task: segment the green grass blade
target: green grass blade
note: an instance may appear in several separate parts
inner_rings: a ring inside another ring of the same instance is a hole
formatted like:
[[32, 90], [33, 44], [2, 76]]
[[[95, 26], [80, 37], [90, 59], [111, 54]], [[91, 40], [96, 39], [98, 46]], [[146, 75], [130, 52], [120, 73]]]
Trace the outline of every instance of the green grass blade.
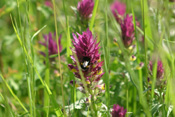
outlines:
[[[46, 64], [45, 77], [45, 81], [49, 88], [50, 84], [50, 71], [49, 58], [49, 51], [48, 47], [49, 49], [48, 45], [49, 47], [48, 43], [49, 45], [49, 40], [47, 40], [47, 46], [46, 59]], [[49, 104], [50, 106], [49, 102], [50, 104], [49, 96], [50, 95], [48, 95], [46, 90], [44, 90], [44, 106], [46, 109], [45, 108], [46, 116], [48, 117], [49, 115]]]
[[34, 38], [45, 28], [46, 28], [47, 25], [45, 25], [35, 33], [33, 35], [31, 39], [32, 42]]
[[12, 90], [2, 75], [1, 73], [0, 75], [3, 81], [12, 95], [18, 102], [22, 108], [23, 108], [26, 113], [28, 113], [28, 111], [19, 99]]
[[151, 92], [152, 90], [151, 94], [153, 100], [154, 97], [154, 91], [156, 83], [157, 69], [157, 59], [156, 61], [153, 65], [153, 78], [152, 87]]
[[149, 38], [150, 39], [152, 40], [152, 34], [150, 22], [149, 14], [148, 3], [147, 2], [149, 1], [145, 0], [141, 0], [141, 2], [142, 16], [144, 25], [143, 25], [145, 32], [145, 33]]
[[67, 43], [66, 42], [67, 47], [66, 45], [67, 51], [67, 57], [71, 57], [70, 56], [72, 53], [71, 48], [70, 50], [71, 44], [70, 32], [69, 23], [69, 18], [67, 14], [67, 8], [65, 2], [65, 0], [62, 0], [63, 4], [64, 11], [66, 20], [66, 29]]
[[90, 28], [88, 28], [92, 31], [94, 23], [97, 10], [99, 2], [99, 0], [95, 0], [95, 3], [93, 11], [92, 16], [90, 23]]
[[[12, 25], [16, 34], [18, 40], [24, 52], [28, 59], [29, 59], [30, 63], [34, 69], [35, 72], [37, 76], [38, 76], [41, 83], [44, 87], [50, 97], [52, 97], [53, 96], [51, 91], [49, 87], [48, 86], [45, 81], [44, 82], [38, 71], [36, 67], [33, 63], [33, 62], [32, 58], [31, 58], [23, 44], [19, 35], [17, 31], [15, 25], [14, 27], [14, 23], [12, 17], [11, 15], [11, 17]], [[56, 103], [52, 103], [54, 104], [54, 108], [58, 108], [56, 109], [55, 110], [55, 111], [58, 117], [59, 114], [59, 116], [63, 114], [62, 113], [60, 109], [57, 105]], [[52, 101], [54, 101], [53, 98]]]
[[47, 85], [46, 83], [45, 85], [45, 83], [39, 74], [35, 66], [34, 66], [32, 58], [30, 57], [25, 47], [24, 46], [18, 33], [15, 26], [14, 25], [12, 18], [12, 17], [11, 15], [11, 19], [14, 30], [16, 34], [18, 40], [24, 51], [24, 52], [30, 61], [35, 70], [35, 71], [39, 78], [43, 86], [45, 86], [47, 90], [50, 95], [52, 94], [50, 90]]
[[69, 17], [67, 15], [66, 18], [67, 16], [66, 20], [67, 18], [66, 23], [67, 37], [67, 57], [71, 57], [69, 56], [72, 55], [72, 52], [70, 48], [71, 46], [71, 41], [70, 34], [69, 21]]
[[109, 79], [110, 78], [109, 75], [109, 66], [110, 52], [109, 48], [110, 48], [109, 44], [108, 31], [108, 14], [107, 16], [108, 10], [108, 1], [106, 0], [104, 0], [105, 8], [105, 13], [104, 11], [105, 15], [104, 14], [105, 18], [105, 38], [102, 42], [103, 51], [104, 57], [104, 65], [105, 71], [104, 69], [105, 73], [103, 79], [105, 84], [105, 88], [106, 92], [105, 93], [106, 101], [108, 109], [108, 116], [110, 115], [109, 113], [110, 101], [110, 97], [109, 88], [110, 84]]
[[[6, 88], [5, 88], [5, 84], [2, 85], [3, 88], [3, 91], [4, 91], [3, 95], [0, 92], [1, 100], [2, 102], [4, 102], [5, 107], [4, 108], [5, 108], [5, 113], [1, 113], [1, 110], [0, 110], [0, 116], [4, 116], [5, 115], [5, 116], [15, 117], [15, 115], [14, 112], [12, 111], [11, 106], [9, 105], [8, 99], [7, 99], [7, 96], [6, 96]], [[4, 95], [4, 96], [3, 95]]]
[[[148, 9], [148, 5], [147, 0], [141, 0], [141, 4], [142, 14], [143, 25], [144, 35], [144, 41], [145, 55], [145, 65], [147, 66], [148, 63], [147, 60], [148, 59], [147, 56], [148, 42], [147, 44], [146, 34], [149, 38], [147, 39], [152, 39], [152, 35], [151, 28], [149, 20], [149, 16], [148, 13], [149, 15]], [[148, 71], [146, 68], [146, 77], [148, 77]]]

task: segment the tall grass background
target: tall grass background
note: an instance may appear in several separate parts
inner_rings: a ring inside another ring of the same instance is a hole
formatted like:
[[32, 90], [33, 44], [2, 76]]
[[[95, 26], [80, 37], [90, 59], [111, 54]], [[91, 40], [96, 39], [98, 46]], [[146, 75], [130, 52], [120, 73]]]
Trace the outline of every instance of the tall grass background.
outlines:
[[[67, 65], [72, 62], [70, 58], [71, 52], [70, 47], [72, 47], [72, 33], [85, 31], [78, 26], [76, 22], [75, 8], [80, 0], [52, 0], [53, 7], [51, 8], [44, 5], [45, 0], [1, 0], [0, 3], [0, 85], [0, 117], [27, 116], [35, 117], [42, 116], [72, 116], [76, 117], [80, 116], [95, 116], [99, 115], [108, 117], [114, 104], [119, 104], [128, 110], [126, 116], [164, 116], [175, 116], [175, 92], [174, 87], [175, 79], [174, 68], [175, 64], [174, 62], [175, 26], [174, 19], [175, 4], [166, 0], [123, 0], [127, 6], [127, 12], [133, 15], [140, 23], [141, 27], [136, 27], [136, 20], [133, 21], [135, 28], [135, 38], [136, 50], [135, 55], [137, 58], [135, 62], [131, 62], [129, 58], [131, 54], [124, 46], [121, 39], [121, 30], [119, 25], [115, 20], [110, 10], [110, 5], [114, 0], [94, 0], [95, 4], [92, 16], [89, 22], [89, 28], [100, 43], [101, 48], [100, 51], [102, 59], [104, 62], [103, 68], [105, 73], [102, 79], [105, 84], [105, 94], [101, 95], [99, 100], [95, 102], [92, 99], [92, 106], [88, 106], [81, 102], [88, 96], [90, 92], [82, 93], [76, 89], [75, 84], [71, 85], [69, 81], [76, 80], [73, 74], [68, 68]], [[39, 45], [38, 41], [44, 41], [43, 34], [47, 34], [55, 31], [57, 40], [60, 34], [62, 35], [61, 43], [63, 47], [63, 52], [59, 53], [59, 49], [54, 69], [50, 64], [47, 50], [43, 46]], [[164, 78], [166, 81], [163, 91], [156, 88], [156, 76], [157, 67], [156, 63], [153, 68], [153, 77], [151, 87], [147, 87], [148, 82], [147, 79], [149, 77], [148, 64], [152, 56], [159, 56], [163, 62], [164, 70]], [[140, 62], [144, 62], [144, 68], [137, 70], [135, 68]], [[47, 53], [45, 58], [38, 51], [44, 51]], [[144, 37], [145, 43], [139, 42], [140, 36]], [[116, 38], [119, 46], [115, 46], [113, 39]], [[82, 78], [82, 82], [85, 83]]]

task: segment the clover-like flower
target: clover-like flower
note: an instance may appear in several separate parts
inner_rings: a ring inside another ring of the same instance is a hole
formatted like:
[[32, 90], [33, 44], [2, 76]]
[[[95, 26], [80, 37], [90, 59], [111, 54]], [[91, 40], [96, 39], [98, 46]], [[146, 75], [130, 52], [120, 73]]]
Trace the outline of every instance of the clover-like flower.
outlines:
[[119, 24], [121, 24], [124, 16], [126, 12], [126, 5], [125, 4], [118, 1], [115, 1], [110, 7], [111, 10], [115, 18]]
[[94, 1], [92, 0], [83, 0], [79, 2], [77, 8], [80, 16], [84, 19], [89, 19], [91, 16], [93, 9], [94, 5]]
[[[162, 61], [158, 60], [157, 63], [157, 78], [158, 80], [162, 79], [164, 74], [164, 70], [163, 66]], [[153, 70], [153, 62], [151, 61], [150, 60], [149, 64], [148, 68], [149, 67], [150, 74], [152, 74]]]
[[53, 5], [51, 0], [45, 0], [45, 5], [51, 8], [53, 8]]
[[[91, 84], [93, 82], [97, 82], [100, 80], [104, 73], [103, 74], [102, 64], [103, 66], [103, 61], [101, 61], [101, 59], [99, 51], [99, 42], [98, 44], [96, 38], [93, 37], [92, 33], [88, 28], [87, 31], [82, 34], [77, 33], [78, 37], [73, 33], [73, 44], [74, 48], [72, 48], [73, 55], [71, 57], [72, 61], [73, 59], [73, 64], [69, 64], [68, 66], [73, 73], [74, 73], [77, 78], [81, 79], [81, 77], [79, 73], [79, 68], [78, 70], [77, 62], [79, 62], [79, 63], [81, 67], [81, 71], [82, 71], [87, 84]], [[74, 55], [76, 55], [79, 61], [76, 60]]]
[[133, 17], [128, 15], [128, 13], [124, 19], [124, 21], [121, 25], [122, 35], [122, 39], [125, 46], [125, 47], [129, 47], [132, 43], [135, 38], [134, 27], [133, 21]]
[[[57, 44], [55, 40], [55, 35], [52, 35], [51, 31], [48, 35], [45, 35], [43, 36], [45, 40], [45, 42], [39, 42], [40, 44], [46, 47], [48, 47], [48, 55], [50, 56], [51, 55], [58, 54], [58, 49]], [[58, 40], [59, 42], [58, 41], [59, 45], [59, 50], [61, 53], [62, 49], [61, 42], [61, 37], [63, 36], [60, 35]], [[45, 52], [39, 52], [43, 55], [46, 56]]]
[[112, 117], [125, 117], [125, 115], [127, 111], [127, 110], [117, 104], [116, 106], [114, 103], [113, 108], [113, 109], [111, 113], [112, 115]]

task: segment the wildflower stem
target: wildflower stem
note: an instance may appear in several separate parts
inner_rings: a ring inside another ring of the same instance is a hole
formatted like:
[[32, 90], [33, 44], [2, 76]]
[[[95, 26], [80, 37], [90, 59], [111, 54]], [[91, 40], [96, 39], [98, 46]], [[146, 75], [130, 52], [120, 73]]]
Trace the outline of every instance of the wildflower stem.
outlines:
[[109, 72], [108, 67], [109, 69], [109, 62], [110, 56], [109, 52], [110, 53], [109, 49], [110, 47], [109, 48], [108, 35], [108, 14], [107, 16], [108, 10], [108, 0], [105, 0], [105, 38], [103, 42], [102, 41], [103, 47], [104, 59], [105, 65], [104, 63], [105, 71], [104, 79], [105, 85], [105, 91], [106, 89], [105, 95], [107, 103], [108, 111], [108, 115], [109, 117], [109, 112], [110, 100], [109, 85], [110, 85], [109, 80]]
[[[71, 44], [70, 34], [69, 21], [69, 17], [67, 15], [67, 11], [66, 7], [65, 0], [62, 0], [64, 10], [66, 22], [66, 33], [67, 39], [66, 44], [67, 56], [67, 60], [68, 62], [72, 60], [69, 58], [72, 53], [71, 52], [71, 48], [70, 50]], [[75, 110], [76, 95], [75, 79], [75, 78], [69, 70], [69, 75], [70, 81], [73, 80], [74, 84], [73, 82], [73, 87], [71, 87], [71, 100], [73, 103], [73, 109], [74, 107], [73, 111]], [[75, 114], [77, 113], [73, 112], [74, 114], [75, 117], [77, 115]]]
[[64, 95], [63, 82], [62, 74], [61, 63], [60, 54], [59, 45], [58, 41], [59, 43], [58, 39], [58, 35], [57, 26], [57, 22], [56, 18], [57, 20], [56, 9], [55, 0], [52, 0], [52, 1], [54, 8], [54, 17], [55, 25], [56, 37], [57, 41], [55, 42], [57, 42], [58, 56], [58, 61], [60, 73], [61, 82], [61, 86], [62, 96], [63, 106], [63, 110], [64, 116], [66, 116], [65, 107]]
[[[78, 62], [76, 62], [77, 64], [79, 73], [81, 77], [81, 80], [83, 84], [84, 89], [85, 87], [85, 92], [87, 99], [89, 96], [90, 93], [92, 97], [93, 96], [91, 92], [91, 88], [90, 90], [87, 86], [86, 80], [85, 82], [85, 77], [83, 75], [80, 65], [79, 61], [76, 54], [74, 52], [73, 55], [74, 56], [76, 61]], [[89, 105], [91, 105], [91, 112], [93, 115], [95, 117], [94, 114], [94, 110], [92, 109], [96, 109], [94, 107], [94, 102], [93, 102]]]
[[[49, 38], [46, 43], [47, 43], [46, 59], [46, 64], [45, 77], [45, 81], [49, 88], [50, 84], [50, 72], [49, 59], [49, 48], [48, 50], [49, 46], [48, 48], [49, 44]], [[49, 115], [49, 103], [50, 103], [49, 99], [49, 95], [48, 95], [46, 90], [44, 90], [44, 104], [46, 115], [48, 117]]]
[[[127, 111], [131, 111], [129, 109], [129, 98], [128, 94], [129, 92], [128, 85], [128, 81], [127, 84], [126, 96], [127, 100], [126, 98], [126, 107]], [[125, 115], [128, 117], [128, 114]]]
[[[94, 112], [93, 110], [93, 114], [95, 115], [95, 117], [98, 117], [97, 112], [95, 101], [94, 96], [95, 96], [95, 92], [93, 93], [91, 89], [89, 91], [91, 95], [91, 102]], [[94, 114], [94, 113], [95, 113], [96, 114]]]

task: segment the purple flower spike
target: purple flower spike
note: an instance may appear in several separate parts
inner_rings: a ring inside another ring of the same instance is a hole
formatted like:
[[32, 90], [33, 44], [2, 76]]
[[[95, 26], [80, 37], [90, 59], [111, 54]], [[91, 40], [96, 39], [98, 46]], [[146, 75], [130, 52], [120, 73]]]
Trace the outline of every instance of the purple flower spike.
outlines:
[[[101, 63], [101, 58], [99, 52], [99, 42], [98, 44], [96, 38], [93, 37], [92, 33], [88, 28], [87, 31], [82, 33], [82, 35], [77, 33], [78, 37], [73, 33], [73, 43], [74, 49], [72, 49], [72, 51], [77, 57], [79, 61], [81, 68], [82, 71], [85, 78], [86, 78], [86, 82], [89, 84], [95, 81], [99, 81], [103, 75], [104, 74], [102, 69], [103, 61]], [[73, 61], [74, 62], [73, 65], [71, 64], [68, 65], [69, 69], [74, 73], [76, 77], [81, 79], [80, 75], [78, 70], [77, 61], [76, 61], [74, 56], [71, 56], [71, 58]]]
[[115, 18], [120, 25], [122, 22], [123, 17], [126, 11], [126, 5], [125, 4], [118, 1], [117, 1], [113, 3], [110, 8], [111, 8], [111, 10]]
[[81, 0], [83, 1], [79, 2], [77, 8], [80, 15], [83, 19], [89, 19], [91, 16], [93, 10], [94, 4], [93, 0]]
[[53, 8], [53, 5], [51, 0], [46, 0], [45, 3], [45, 5], [51, 8]]
[[[159, 60], [157, 63], [157, 79], [159, 79], [159, 80], [163, 78], [164, 70], [162, 62]], [[149, 63], [149, 68], [151, 75], [153, 71], [153, 64], [151, 60]]]
[[[57, 44], [54, 40], [55, 38], [56, 37], [52, 35], [52, 33], [47, 34], [49, 35], [45, 35], [43, 36], [45, 40], [45, 42], [39, 42], [40, 44], [46, 47], [47, 47], [47, 41], [48, 43], [48, 47], [49, 57], [51, 55], [58, 54]], [[62, 49], [61, 42], [61, 37], [62, 37], [60, 34], [59, 38], [58, 42], [59, 40], [59, 50], [61, 53]], [[42, 54], [45, 52], [41, 52]], [[44, 55], [45, 57], [45, 54]]]
[[122, 35], [122, 39], [125, 46], [125, 47], [129, 47], [132, 43], [135, 38], [134, 27], [133, 21], [133, 17], [128, 15], [128, 13], [125, 18], [123, 23], [121, 25]]
[[117, 104], [116, 106], [114, 103], [113, 107], [113, 111], [111, 112], [112, 116], [113, 117], [125, 117], [125, 115], [127, 111], [126, 109], [124, 110], [125, 109]]

